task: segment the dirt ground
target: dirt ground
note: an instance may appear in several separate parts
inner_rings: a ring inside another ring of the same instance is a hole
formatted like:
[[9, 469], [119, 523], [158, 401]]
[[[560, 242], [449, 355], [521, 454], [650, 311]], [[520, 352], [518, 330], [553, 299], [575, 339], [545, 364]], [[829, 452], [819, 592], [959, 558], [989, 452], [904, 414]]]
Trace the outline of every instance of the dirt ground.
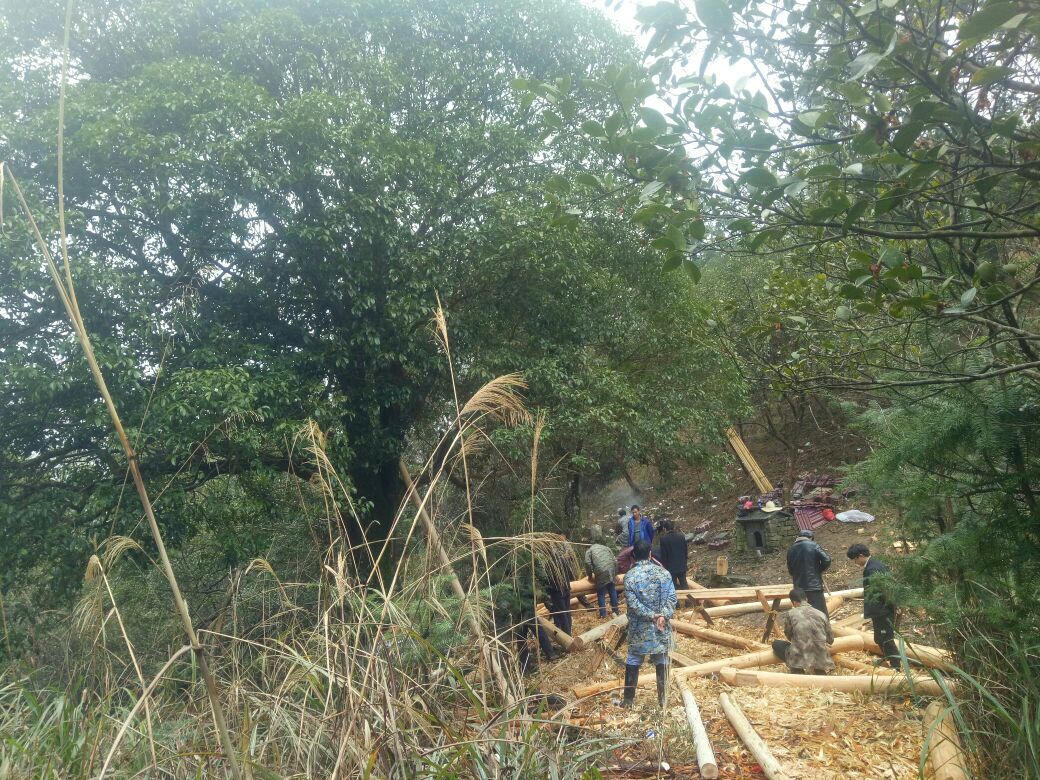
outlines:
[[[721, 777], [730, 780], [761, 780], [765, 775], [732, 730], [720, 706], [719, 693], [727, 692], [739, 705], [790, 777], [820, 780], [917, 778], [922, 738], [921, 712], [910, 696], [873, 696], [806, 689], [732, 687], [711, 677], [689, 677], [686, 681], [697, 701], [717, 758]], [[654, 687], [638, 689], [634, 710], [620, 709], [620, 690], [576, 701], [571, 688], [602, 681], [617, 680], [623, 675], [624, 646], [595, 669], [589, 668], [596, 653], [591, 647], [546, 664], [530, 681], [532, 688], [565, 696], [570, 705], [565, 714], [582, 728], [617, 742], [610, 766], [668, 762], [672, 772], [661, 777], [700, 778], [679, 687], [671, 685], [665, 711], [658, 711]], [[676, 651], [698, 662], [738, 655], [742, 652], [676, 634]], [[760, 641], [765, 617], [760, 613], [716, 620], [716, 629]], [[592, 611], [575, 614], [575, 635], [602, 622]], [[861, 602], [852, 600], [835, 612], [834, 618], [851, 616], [861, 609]], [[845, 657], [867, 663], [872, 660], [866, 653], [846, 653]], [[784, 671], [782, 663], [761, 670]], [[854, 674], [839, 668], [831, 674]]]
[[[921, 703], [906, 696], [873, 696], [803, 689], [733, 688], [714, 678], [692, 677], [687, 681], [697, 700], [719, 763], [720, 777], [732, 780], [765, 776], [737, 737], [720, 709], [719, 693], [729, 692], [791, 777], [818, 780], [916, 778], [922, 743]], [[618, 741], [613, 758], [614, 766], [666, 761], [672, 769], [668, 777], [690, 778], [700, 777], [679, 690], [672, 685], [665, 712], [659, 712], [653, 688], [639, 688], [635, 711], [621, 710], [619, 690], [576, 701], [572, 687], [619, 678], [623, 673], [624, 646], [612, 657], [608, 656], [598, 669], [588, 668], [596, 653], [590, 648], [545, 664], [530, 683], [543, 693], [556, 693], [568, 699], [567, 715], [581, 727]], [[708, 520], [711, 533], [733, 532], [737, 497], [757, 493], [753, 484], [734, 459], [725, 485], [705, 488], [708, 478], [701, 470], [685, 469], [657, 491], [652, 474], [636, 470], [632, 473], [642, 492], [636, 495], [626, 481], [617, 483], [603, 492], [592, 518], [604, 529], [611, 527], [618, 505], [639, 502], [652, 518], [669, 517], [685, 532]], [[835, 559], [826, 579], [832, 591], [861, 585], [860, 571], [843, 554], [852, 542], [864, 542], [882, 559], [903, 554], [885, 511], [859, 504], [854, 496], [835, 510], [857, 508], [877, 515], [874, 523], [857, 526], [831, 522], [818, 529], [816, 539]], [[690, 545], [690, 578], [706, 583], [719, 555], [727, 555], [730, 573], [749, 577], [757, 584], [789, 583], [784, 549], [764, 555], [738, 553], [732, 546], [718, 551]], [[842, 466], [866, 455], [864, 442], [842, 432], [818, 431], [801, 446], [795, 472], [842, 473]], [[768, 439], [748, 436], [746, 442], [765, 473], [777, 483], [786, 468], [786, 452]], [[676, 651], [696, 661], [708, 661], [742, 653], [676, 634]], [[765, 617], [760, 613], [716, 620], [718, 630], [761, 641]], [[575, 636], [601, 622], [593, 611], [575, 613]], [[831, 616], [839, 620], [862, 610], [862, 601], [849, 600]], [[872, 659], [864, 653], [850, 653], [845, 656], [868, 664]], [[915, 635], [922, 632], [907, 623], [904, 629]], [[763, 670], [785, 671], [781, 664]], [[855, 674], [838, 668], [832, 674]]]

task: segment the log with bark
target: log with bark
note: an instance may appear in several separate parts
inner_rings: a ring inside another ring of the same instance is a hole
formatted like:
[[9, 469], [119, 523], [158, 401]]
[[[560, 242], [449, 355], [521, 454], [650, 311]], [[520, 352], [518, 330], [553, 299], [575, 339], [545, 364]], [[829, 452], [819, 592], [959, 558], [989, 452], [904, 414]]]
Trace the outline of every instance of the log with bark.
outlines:
[[701, 777], [711, 780], [718, 778], [719, 774], [718, 766], [694, 696], [687, 686], [683, 683], [681, 691], [687, 718], [696, 752], [698, 766]]
[[758, 763], [768, 780], [789, 780], [789, 776], [785, 772], [750, 723], [739, 706], [729, 698], [728, 694], [721, 694], [720, 699], [723, 710], [732, 727]]
[[923, 724], [925, 739], [925, 751], [933, 780], [967, 780], [967, 763], [951, 711], [941, 702], [932, 702], [926, 710], [923, 719]]
[[718, 672], [722, 680], [732, 685], [744, 686], [755, 685], [773, 687], [815, 688], [848, 692], [899, 694], [910, 692], [921, 695], [941, 696], [942, 692], [940, 685], [930, 677], [916, 676], [909, 679], [902, 675], [877, 674], [873, 675], [809, 675], [756, 671], [744, 671], [734, 668], [727, 667]]

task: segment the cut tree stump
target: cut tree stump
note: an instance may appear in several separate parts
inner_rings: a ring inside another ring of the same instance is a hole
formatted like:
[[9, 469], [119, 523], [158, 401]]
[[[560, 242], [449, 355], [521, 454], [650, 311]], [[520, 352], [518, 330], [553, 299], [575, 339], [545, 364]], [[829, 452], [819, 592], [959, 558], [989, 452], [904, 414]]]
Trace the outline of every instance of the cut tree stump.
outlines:
[[920, 695], [941, 696], [942, 692], [940, 685], [930, 677], [916, 676], [909, 679], [902, 675], [861, 675], [853, 676], [831, 675], [808, 675], [755, 671], [744, 671], [733, 668], [724, 668], [719, 672], [720, 678], [731, 685], [800, 688], [814, 688], [847, 692], [854, 692], [888, 694], [899, 694], [911, 692]]
[[686, 715], [696, 752], [698, 766], [701, 777], [713, 780], [719, 776], [719, 771], [712, 747], [695, 699], [687, 685], [681, 684], [681, 692], [685, 707]]
[[925, 739], [925, 750], [928, 756], [928, 762], [933, 780], [967, 780], [967, 763], [951, 711], [940, 702], [932, 702], [926, 710], [923, 719], [923, 724]]
[[720, 699], [723, 710], [734, 730], [758, 763], [768, 780], [791, 780], [761, 738], [754, 729], [739, 706], [729, 698], [728, 694], [721, 694]]

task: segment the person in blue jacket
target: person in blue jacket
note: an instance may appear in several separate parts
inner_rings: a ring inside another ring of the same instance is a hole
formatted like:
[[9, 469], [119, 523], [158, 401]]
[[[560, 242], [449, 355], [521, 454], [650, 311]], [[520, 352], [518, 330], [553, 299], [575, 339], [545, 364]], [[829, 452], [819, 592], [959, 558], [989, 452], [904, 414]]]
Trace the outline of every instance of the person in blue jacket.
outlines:
[[632, 505], [631, 510], [631, 514], [628, 520], [628, 547], [634, 546], [637, 539], [642, 539], [647, 542], [648, 546], [652, 544], [653, 537], [654, 533], [653, 526], [650, 520], [642, 515], [639, 505]]

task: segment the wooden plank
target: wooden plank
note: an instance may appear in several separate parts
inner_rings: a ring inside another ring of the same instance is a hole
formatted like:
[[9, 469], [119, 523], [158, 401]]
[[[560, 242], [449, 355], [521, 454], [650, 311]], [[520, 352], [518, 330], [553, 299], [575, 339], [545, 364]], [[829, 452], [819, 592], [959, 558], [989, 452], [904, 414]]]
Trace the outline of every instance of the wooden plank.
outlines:
[[727, 438], [731, 447], [761, 493], [769, 493], [773, 491], [773, 486], [759, 466], [734, 427], [729, 427], [726, 432]]
[[689, 594], [700, 600], [715, 599], [733, 599], [738, 598], [757, 599], [759, 591], [767, 598], [771, 599], [778, 596], [785, 598], [793, 587], [789, 584], [776, 584], [773, 585], [739, 586], [720, 588], [686, 589], [677, 590], [677, 594]]

